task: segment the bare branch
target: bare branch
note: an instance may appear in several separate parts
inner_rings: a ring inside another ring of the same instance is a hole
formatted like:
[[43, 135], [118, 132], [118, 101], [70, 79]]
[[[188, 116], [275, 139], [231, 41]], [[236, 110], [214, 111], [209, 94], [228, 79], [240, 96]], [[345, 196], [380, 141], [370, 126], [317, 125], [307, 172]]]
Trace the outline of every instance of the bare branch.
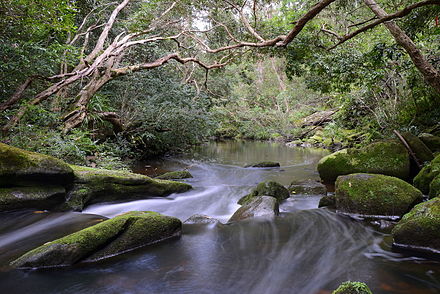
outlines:
[[335, 37], [336, 39], [341, 40], [343, 37], [339, 35], [335, 32], [327, 29], [323, 26], [321, 29], [322, 32], [326, 33]]
[[330, 48], [328, 49], [331, 50], [360, 34], [381, 24], [394, 19], [403, 17], [411, 13], [414, 9], [430, 5], [440, 5], [440, 0], [429, 0], [427, 1], [419, 2], [411, 5], [395, 13], [387, 15], [353, 32], [342, 37], [339, 42]]
[[3, 111], [9, 108], [18, 102], [21, 98], [25, 90], [29, 87], [36, 77], [37, 76], [30, 76], [32, 77], [28, 77], [24, 83], [19, 86], [12, 96], [8, 100], [1, 104], [0, 105], [0, 111]]
[[266, 40], [260, 36], [250, 24], [244, 14], [243, 9], [246, 2], [242, 5], [244, 6], [240, 8], [238, 6], [231, 2], [227, 0], [223, 0], [227, 3], [236, 9], [238, 12], [241, 20], [246, 29], [257, 39], [262, 42], [263, 42]]
[[317, 15], [324, 9], [332, 3], [336, 1], [337, 0], [322, 0], [315, 5], [302, 17], [297, 21], [295, 26], [287, 35], [279, 46], [286, 46], [300, 33], [307, 23], [311, 20]]
[[85, 59], [86, 62], [90, 63], [99, 53], [99, 52], [103, 50], [105, 42], [107, 39], [110, 31], [113, 26], [120, 11], [126, 7], [130, 1], [131, 0], [123, 0], [113, 11], [108, 20], [104, 28], [99, 37], [95, 47], [92, 51]]

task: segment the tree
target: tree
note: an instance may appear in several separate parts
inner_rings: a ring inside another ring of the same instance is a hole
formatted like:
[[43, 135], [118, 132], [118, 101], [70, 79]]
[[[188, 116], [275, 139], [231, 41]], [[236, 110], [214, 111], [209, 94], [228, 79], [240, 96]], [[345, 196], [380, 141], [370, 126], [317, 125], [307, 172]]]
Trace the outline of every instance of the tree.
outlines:
[[[15, 126], [27, 109], [28, 105], [36, 105], [54, 96], [59, 96], [65, 100], [71, 94], [74, 98], [64, 119], [64, 127], [65, 133], [80, 125], [88, 115], [87, 106], [93, 96], [106, 84], [113, 79], [139, 71], [148, 70], [162, 66], [173, 60], [181, 64], [194, 63], [206, 70], [220, 68], [229, 63], [236, 53], [249, 48], [268, 48], [287, 47], [305, 27], [336, 0], [322, 0], [315, 4], [307, 8], [304, 14], [295, 21], [287, 33], [269, 37], [262, 36], [271, 34], [263, 29], [261, 33], [256, 26], [264, 27], [264, 22], [257, 15], [257, 5], [267, 5], [266, 1], [232, 1], [226, 0], [213, 3], [207, 1], [208, 8], [203, 8], [189, 1], [158, 1], [139, 6], [137, 1], [123, 0], [113, 9], [104, 22], [89, 22], [99, 10], [111, 6], [111, 3], [96, 7], [84, 17], [74, 36], [67, 38], [69, 44], [73, 44], [79, 40], [83, 40], [79, 62], [68, 70], [65, 64], [61, 66], [62, 70], [59, 74], [42, 78], [49, 82], [49, 86], [34, 96], [32, 100], [22, 106], [4, 128], [5, 132]], [[322, 30], [336, 36], [340, 44], [367, 30], [384, 23], [398, 41], [410, 55], [414, 63], [431, 86], [440, 92], [439, 71], [429, 64], [414, 44], [391, 20], [405, 16], [415, 9], [429, 5], [440, 5], [440, 0], [431, 0], [418, 2], [392, 14], [386, 14], [373, 0], [364, 0], [378, 17], [359, 23], [364, 26], [351, 33], [340, 36], [324, 28]], [[165, 52], [162, 56], [148, 56], [149, 61], [142, 62], [128, 58], [134, 49], [160, 43]], [[10, 108], [20, 100], [24, 92], [31, 83], [28, 78], [17, 90], [9, 100], [0, 105], [1, 110]], [[134, 6], [130, 9], [140, 9], [140, 13], [134, 13], [134, 17], [126, 23], [128, 27], [117, 27], [117, 23], [122, 11], [130, 5]], [[208, 29], [198, 29], [191, 19], [207, 12], [208, 16], [204, 21]], [[215, 19], [220, 15], [224, 17], [225, 13], [230, 15], [226, 22]], [[97, 30], [101, 30], [93, 43], [89, 40]], [[103, 119], [116, 120], [113, 114], [109, 116], [102, 115]], [[215, 42], [212, 38], [220, 35], [223, 42]], [[207, 58], [210, 62], [203, 61], [204, 55], [211, 56]], [[183, 15], [190, 21], [181, 19]]]

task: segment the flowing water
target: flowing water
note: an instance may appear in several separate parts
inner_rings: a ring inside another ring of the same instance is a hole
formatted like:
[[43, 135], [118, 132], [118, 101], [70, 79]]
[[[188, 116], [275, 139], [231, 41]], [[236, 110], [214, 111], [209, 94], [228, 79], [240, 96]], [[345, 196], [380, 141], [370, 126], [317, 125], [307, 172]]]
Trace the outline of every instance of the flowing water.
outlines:
[[[409, 294], [440, 293], [440, 262], [396, 253], [391, 250], [389, 229], [339, 215], [327, 209], [317, 209], [319, 196], [295, 195], [282, 203], [280, 216], [273, 219], [256, 219], [225, 225], [184, 224], [182, 238], [147, 247], [94, 264], [82, 264], [69, 268], [29, 271], [11, 270], [7, 263], [29, 249], [92, 224], [104, 216], [109, 217], [131, 210], [150, 210], [177, 217], [183, 221], [193, 214], [204, 214], [226, 222], [238, 207], [236, 201], [263, 180], [275, 180], [285, 185], [291, 182], [318, 179], [316, 163], [327, 151], [314, 149], [288, 148], [279, 144], [251, 142], [226, 142], [203, 145], [187, 155], [139, 164], [134, 170], [152, 175], [167, 170], [188, 169], [195, 178], [188, 180], [195, 188], [187, 193], [124, 203], [107, 203], [90, 206], [82, 213], [45, 213], [29, 211], [12, 212], [0, 214], [0, 288], [2, 293], [263, 293], [328, 294], [343, 281], [354, 280], [366, 282], [376, 294], [395, 293]], [[243, 168], [244, 164], [268, 160], [281, 162], [281, 168], [265, 169]]]

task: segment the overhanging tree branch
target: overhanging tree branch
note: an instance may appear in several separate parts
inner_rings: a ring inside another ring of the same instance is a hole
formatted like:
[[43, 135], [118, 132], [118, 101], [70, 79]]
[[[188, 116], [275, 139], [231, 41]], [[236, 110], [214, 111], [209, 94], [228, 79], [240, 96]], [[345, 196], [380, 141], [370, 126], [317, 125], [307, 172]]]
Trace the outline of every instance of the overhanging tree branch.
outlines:
[[[339, 42], [330, 48], [328, 49], [331, 50], [351, 39], [358, 35], [379, 25], [388, 21], [406, 16], [412, 12], [413, 10], [424, 6], [435, 5], [440, 5], [440, 0], [429, 0], [427, 1], [419, 2], [411, 5], [407, 7], [402, 10], [392, 14], [388, 14], [365, 26], [351, 33], [341, 37]], [[372, 20], [367, 20], [370, 21]]]

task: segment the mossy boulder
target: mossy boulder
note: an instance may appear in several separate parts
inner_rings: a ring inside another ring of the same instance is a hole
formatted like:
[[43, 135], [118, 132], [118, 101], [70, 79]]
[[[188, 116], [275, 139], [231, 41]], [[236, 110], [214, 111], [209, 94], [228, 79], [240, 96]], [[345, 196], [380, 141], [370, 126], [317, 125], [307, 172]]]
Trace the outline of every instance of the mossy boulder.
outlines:
[[47, 186], [24, 187], [0, 188], [0, 211], [28, 208], [40, 209], [44, 210], [53, 208], [64, 203], [66, 194], [65, 188], [61, 186], [55, 186], [45, 185]]
[[369, 145], [361, 149], [346, 149], [336, 152], [321, 159], [318, 164], [318, 171], [321, 178], [324, 183], [331, 184], [335, 182], [338, 176], [356, 173], [367, 173], [382, 174], [396, 177], [402, 179], [407, 180], [410, 175], [410, 160], [406, 149], [399, 142], [393, 141], [381, 141]]
[[423, 195], [419, 190], [406, 182], [397, 178], [383, 175], [373, 174], [364, 174], [360, 173], [337, 177], [336, 186], [336, 207], [338, 211], [371, 216], [384, 216], [389, 217], [402, 216], [410, 210], [415, 205], [423, 200]]
[[105, 201], [128, 200], [145, 198], [151, 196], [166, 196], [172, 193], [179, 193], [187, 191], [192, 188], [189, 184], [172, 181], [153, 179], [143, 175], [122, 171], [117, 171], [76, 166], [71, 165], [74, 172], [74, 187], [69, 191], [67, 205], [74, 210], [82, 210], [86, 205]]
[[238, 202], [238, 204], [242, 205], [248, 203], [253, 197], [260, 196], [270, 196], [274, 197], [279, 201], [285, 200], [285, 199], [289, 198], [289, 191], [282, 185], [276, 182], [272, 181], [267, 181], [269, 182], [262, 182], [257, 185], [257, 187], [252, 190], [251, 193], [241, 198]]
[[275, 216], [279, 214], [279, 207], [278, 200], [271, 196], [259, 196], [251, 198], [252, 199], [240, 207], [231, 217], [228, 222], [232, 222], [244, 220], [249, 218], [266, 216]]
[[431, 134], [425, 133], [423, 133], [419, 135], [419, 139], [430, 149], [433, 153], [440, 152], [440, 138], [439, 136], [435, 136]]
[[73, 177], [73, 172], [69, 165], [62, 161], [53, 157], [37, 153], [24, 150], [1, 143], [0, 144], [0, 186], [6, 187], [17, 186], [27, 186], [40, 185], [43, 183], [55, 184], [64, 186], [72, 181]]
[[334, 196], [325, 196], [320, 199], [318, 207], [320, 208], [323, 207], [330, 207], [334, 208], [336, 205], [336, 197]]
[[393, 228], [392, 233], [394, 240], [394, 246], [398, 248], [400, 247], [423, 251], [435, 251], [440, 252], [440, 198], [436, 198], [417, 205], [399, 221], [397, 225]]
[[26, 253], [22, 256], [12, 262], [11, 265], [17, 268], [44, 268], [51, 267], [70, 266], [80, 262], [92, 262], [130, 251], [140, 247], [159, 242], [181, 234], [181, 222], [176, 218], [165, 216], [152, 212], [129, 212], [61, 238], [43, 245]]
[[262, 162], [246, 165], [245, 168], [267, 168], [276, 167], [280, 167], [280, 163], [276, 162], [266, 161], [264, 162]]
[[334, 294], [372, 294], [371, 290], [369, 288], [366, 284], [361, 282], [356, 282], [348, 281], [343, 283], [336, 289], [336, 290], [331, 293]]
[[193, 178], [192, 174], [190, 172], [186, 171], [175, 171], [171, 172], [168, 172], [163, 174], [156, 177], [155, 178], [155, 179], [170, 180], [182, 179]]
[[300, 195], [325, 195], [327, 192], [326, 186], [319, 182], [314, 180], [306, 180], [308, 181], [301, 182], [293, 181], [289, 187], [288, 189], [291, 194]]
[[423, 141], [416, 136], [408, 132], [406, 132], [401, 134], [402, 136], [408, 144], [414, 153], [416, 158], [420, 161], [419, 162], [423, 164], [423, 163], [431, 161], [434, 157], [432, 152], [423, 142]]
[[430, 199], [440, 196], [440, 175], [438, 175], [431, 181], [430, 185], [429, 196]]
[[424, 194], [428, 194], [430, 190], [430, 184], [440, 173], [440, 155], [439, 155], [433, 159], [429, 164], [425, 165], [415, 178], [413, 179], [414, 186], [421, 190]]

